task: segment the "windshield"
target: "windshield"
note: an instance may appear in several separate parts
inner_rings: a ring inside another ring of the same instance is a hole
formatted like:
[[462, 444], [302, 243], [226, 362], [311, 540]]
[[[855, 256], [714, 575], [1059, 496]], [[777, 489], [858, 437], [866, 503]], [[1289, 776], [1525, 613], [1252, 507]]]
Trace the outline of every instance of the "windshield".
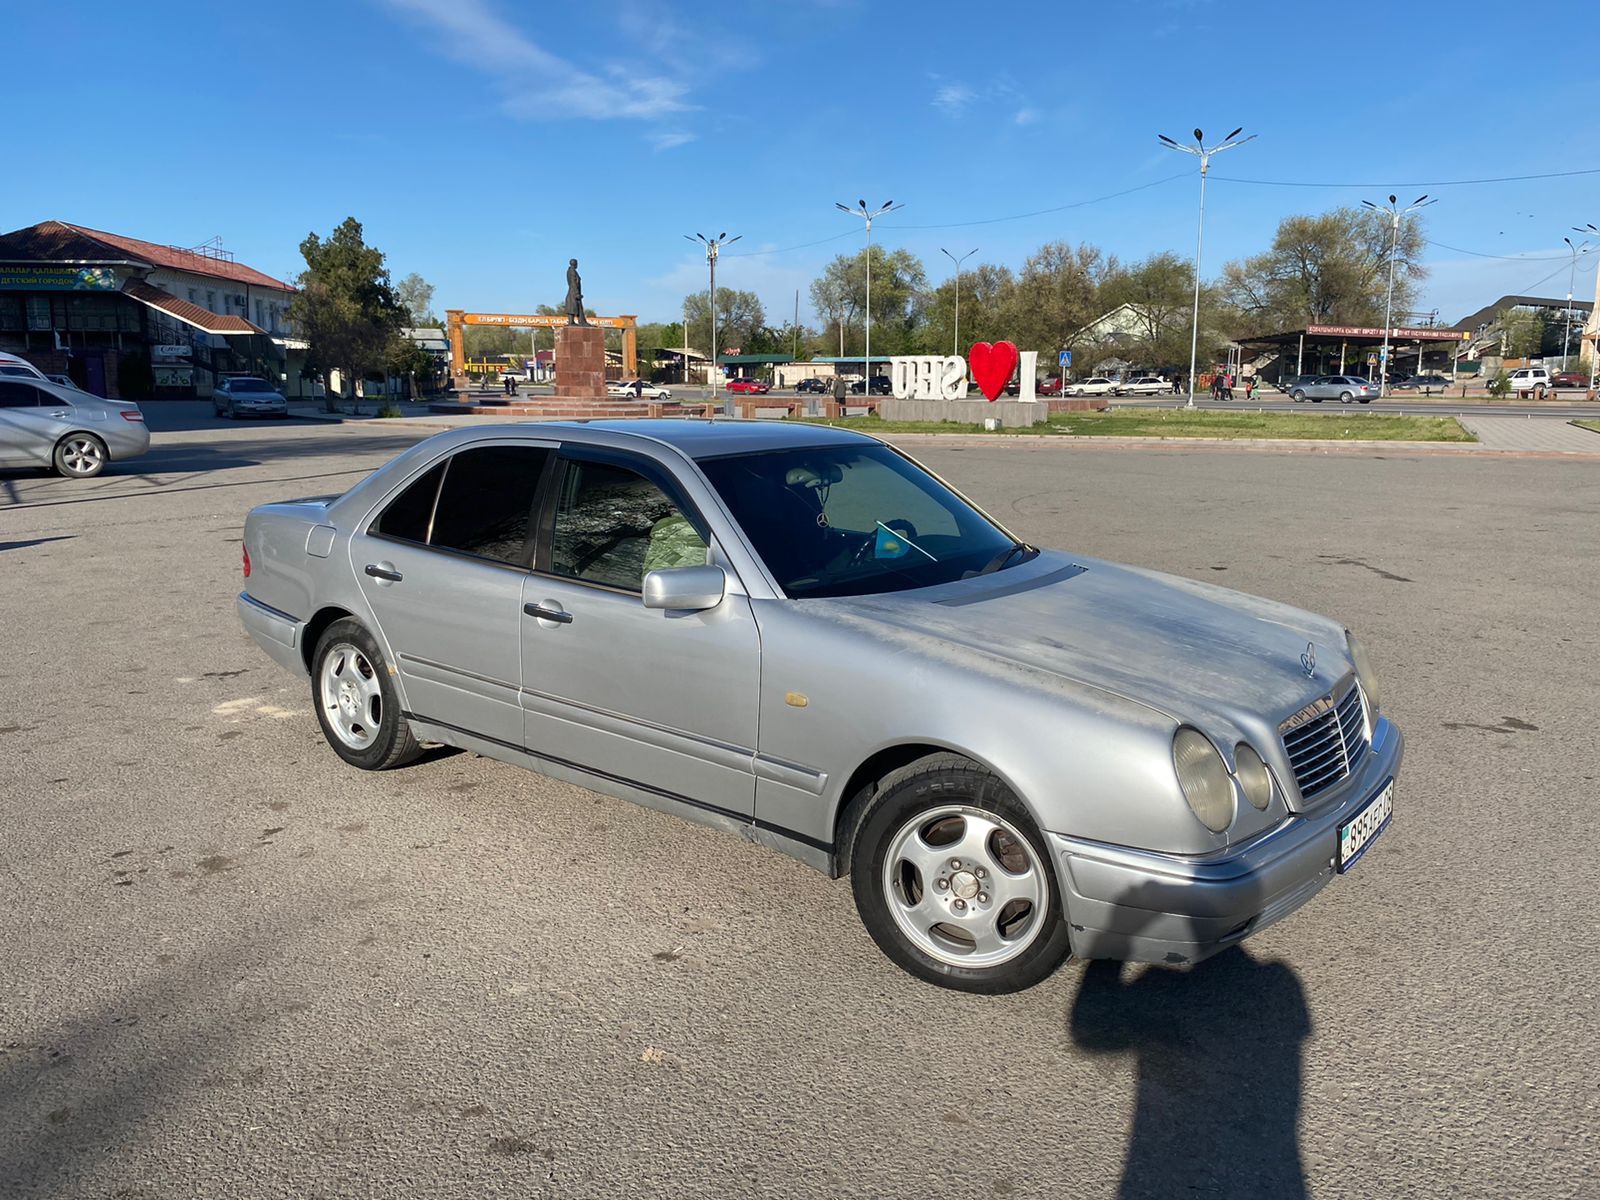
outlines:
[[887, 446], [873, 444], [761, 452], [701, 461], [700, 465], [784, 591], [792, 598], [877, 594], [947, 583], [1023, 559], [1012, 539], [938, 481]]
[[233, 391], [271, 391], [270, 387], [262, 380], [254, 378], [234, 378], [229, 381], [229, 389]]

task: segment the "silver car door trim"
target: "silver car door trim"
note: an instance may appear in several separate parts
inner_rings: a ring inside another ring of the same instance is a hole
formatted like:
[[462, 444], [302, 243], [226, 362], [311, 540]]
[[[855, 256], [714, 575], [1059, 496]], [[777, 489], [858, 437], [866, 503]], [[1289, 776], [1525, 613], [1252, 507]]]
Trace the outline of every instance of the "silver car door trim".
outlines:
[[716, 765], [754, 775], [755, 749], [726, 743], [689, 732], [548, 694], [524, 687], [520, 689], [525, 707], [541, 714], [587, 726], [600, 732], [624, 736], [659, 749], [692, 755]]
[[514, 704], [519, 688], [517, 684], [483, 675], [414, 655], [402, 652], [396, 655], [406, 672], [419, 678], [449, 686], [460, 687], [460, 679], [468, 679], [509, 693], [508, 700]]
[[819, 796], [824, 792], [828, 778], [827, 774], [802, 765], [759, 754], [755, 758], [755, 774], [758, 779], [803, 790]]
[[649, 793], [688, 807], [708, 812], [771, 832], [830, 854], [834, 851], [834, 844], [790, 828], [646, 783], [545, 752], [532, 750], [482, 733], [410, 711], [403, 711], [401, 715], [407, 720], [447, 730], [506, 748], [528, 758], [553, 764], [593, 777]]

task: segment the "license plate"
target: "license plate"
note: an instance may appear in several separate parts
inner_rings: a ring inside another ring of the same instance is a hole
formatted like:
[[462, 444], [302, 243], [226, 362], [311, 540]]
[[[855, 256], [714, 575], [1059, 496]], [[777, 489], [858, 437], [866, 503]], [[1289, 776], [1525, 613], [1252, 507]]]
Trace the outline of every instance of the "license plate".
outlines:
[[1340, 874], [1349, 871], [1392, 820], [1394, 783], [1391, 779], [1380, 793], [1371, 800], [1353, 817], [1338, 827], [1337, 869]]

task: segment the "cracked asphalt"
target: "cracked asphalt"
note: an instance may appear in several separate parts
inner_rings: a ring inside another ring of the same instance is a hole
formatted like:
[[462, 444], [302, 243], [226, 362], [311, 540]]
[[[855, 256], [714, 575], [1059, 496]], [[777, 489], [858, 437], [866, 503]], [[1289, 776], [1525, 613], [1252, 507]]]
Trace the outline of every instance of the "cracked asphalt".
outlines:
[[254, 503], [345, 488], [418, 436], [375, 426], [206, 427], [159, 434], [153, 454], [90, 483], [0, 474], [0, 1197], [1050, 1196], [1580, 1197], [1600, 1195], [1600, 993], [1587, 948], [1600, 921], [1595, 885], [1600, 469], [1595, 463], [1463, 457], [916, 443], [913, 450], [1030, 540], [1201, 578], [1338, 616], [1364, 634], [1409, 749], [1392, 824], [1358, 867], [1299, 914], [1191, 971], [1072, 963], [1035, 990], [999, 999], [944, 993], [904, 976], [879, 955], [857, 922], [847, 886], [750, 844], [470, 754], [435, 751], [408, 769], [369, 775], [346, 768], [321, 741], [304, 685], [273, 666], [236, 625], [240, 524]]

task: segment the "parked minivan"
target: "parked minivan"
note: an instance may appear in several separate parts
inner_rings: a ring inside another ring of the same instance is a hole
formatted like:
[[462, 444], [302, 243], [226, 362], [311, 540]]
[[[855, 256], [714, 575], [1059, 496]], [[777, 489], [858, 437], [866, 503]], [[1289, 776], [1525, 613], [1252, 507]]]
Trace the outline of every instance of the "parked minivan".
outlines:
[[1537, 394], [1551, 387], [1551, 379], [1549, 371], [1543, 367], [1526, 367], [1515, 370], [1510, 378], [1510, 389], [1519, 395]]

